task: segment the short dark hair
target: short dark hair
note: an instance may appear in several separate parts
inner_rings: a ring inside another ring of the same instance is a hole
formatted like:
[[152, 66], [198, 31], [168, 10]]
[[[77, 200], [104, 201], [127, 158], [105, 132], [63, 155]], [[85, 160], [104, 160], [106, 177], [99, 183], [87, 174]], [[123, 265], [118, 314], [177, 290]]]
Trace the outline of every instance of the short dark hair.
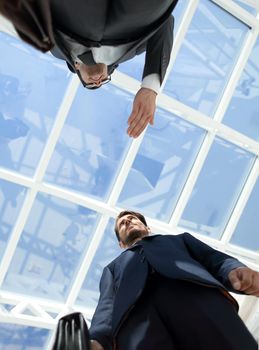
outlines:
[[120, 242], [120, 238], [119, 233], [117, 226], [117, 220], [126, 215], [132, 215], [137, 217], [146, 227], [148, 226], [145, 218], [141, 213], [133, 211], [127, 210], [123, 210], [125, 211], [120, 212], [117, 217], [115, 222], [115, 226], [114, 228], [116, 236], [119, 242]]

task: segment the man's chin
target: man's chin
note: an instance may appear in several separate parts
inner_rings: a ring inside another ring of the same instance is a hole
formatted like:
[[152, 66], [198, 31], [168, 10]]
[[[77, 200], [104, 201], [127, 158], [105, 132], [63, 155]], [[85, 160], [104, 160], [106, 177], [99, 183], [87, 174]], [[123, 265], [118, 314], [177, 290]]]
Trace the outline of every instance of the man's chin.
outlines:
[[137, 239], [141, 239], [142, 237], [142, 233], [140, 231], [136, 230], [134, 230], [132, 229], [129, 233], [124, 243], [129, 246], [134, 243]]

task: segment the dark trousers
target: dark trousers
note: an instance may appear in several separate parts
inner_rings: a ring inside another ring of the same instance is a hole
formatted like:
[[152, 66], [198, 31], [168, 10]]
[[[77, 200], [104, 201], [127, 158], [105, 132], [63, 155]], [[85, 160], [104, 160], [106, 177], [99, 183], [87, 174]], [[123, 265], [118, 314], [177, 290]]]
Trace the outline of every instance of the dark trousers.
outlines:
[[218, 289], [203, 286], [185, 281], [171, 280], [157, 275], [150, 279], [144, 292], [123, 324], [118, 334], [116, 342], [117, 346], [116, 350], [223, 350], [258, 350], [258, 345], [238, 315], [233, 305]]

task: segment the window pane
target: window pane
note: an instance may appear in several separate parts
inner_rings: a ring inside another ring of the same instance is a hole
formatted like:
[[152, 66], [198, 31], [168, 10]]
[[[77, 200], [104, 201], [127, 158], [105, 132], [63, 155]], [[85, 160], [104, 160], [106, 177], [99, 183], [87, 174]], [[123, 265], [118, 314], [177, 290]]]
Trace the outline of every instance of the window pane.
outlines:
[[46, 180], [55, 184], [62, 186], [100, 198], [105, 199], [112, 187], [118, 170], [131, 142], [131, 140], [126, 133], [127, 125], [127, 120], [131, 110], [132, 100], [133, 96], [111, 85], [107, 85], [98, 90], [90, 91], [81, 87], [76, 97], [63, 130], [61, 137], [52, 156], [47, 172]]
[[[145, 52], [141, 54], [134, 57], [134, 58], [119, 65], [118, 70], [140, 81], [142, 80], [142, 75], [144, 67], [145, 59]], [[174, 36], [175, 36], [178, 30], [180, 22], [181, 22], [182, 16], [187, 5], [187, 0], [183, 0], [179, 1], [173, 12], [174, 18], [175, 18], [174, 29]]]
[[20, 239], [3, 285], [3, 289], [16, 292], [60, 301], [64, 301], [85, 252], [94, 233], [99, 215], [92, 211], [84, 207], [48, 195], [38, 194], [27, 222], [24, 230]]
[[215, 238], [220, 238], [242, 188], [253, 163], [255, 159], [253, 155], [227, 142], [217, 138], [212, 146], [191, 195], [189, 202], [184, 211], [179, 225], [201, 234], [209, 235]]
[[246, 0], [242, 1], [244, 0], [233, 0], [234, 2], [243, 8], [247, 11], [251, 13], [252, 14], [256, 15], [257, 11], [256, 9], [249, 5], [244, 2]]
[[259, 40], [258, 38], [251, 55], [240, 79], [232, 99], [224, 117], [223, 123], [252, 138], [258, 141], [259, 139], [259, 58]]
[[25, 197], [26, 191], [25, 187], [16, 184], [0, 179], [0, 263], [5, 250], [6, 245], [9, 240], [12, 230], [20, 211]]
[[231, 243], [253, 250], [259, 253], [259, 236], [258, 232], [259, 222], [259, 200], [258, 202], [259, 194], [259, 179], [258, 179], [244, 210], [239, 221], [231, 240]]
[[246, 36], [249, 30], [248, 26], [238, 20], [211, 1], [201, 0], [197, 10], [193, 18], [184, 41], [165, 86], [164, 92], [178, 100], [212, 117], [219, 102], [223, 91], [227, 83]]
[[42, 350], [46, 349], [47, 344], [49, 337], [50, 331], [46, 329], [41, 329], [33, 327], [29, 327], [12, 324], [1, 323], [0, 328], [0, 348], [3, 350]]
[[93, 312], [97, 304], [99, 296], [99, 284], [103, 269], [107, 265], [116, 257], [122, 252], [119, 246], [114, 230], [114, 219], [110, 219], [110, 220], [105, 230], [102, 240], [93, 260], [78, 297], [76, 303], [88, 308], [92, 308]]
[[194, 162], [204, 137], [205, 132], [199, 128], [159, 108], [156, 116], [155, 125], [149, 128], [146, 133], [142, 144], [136, 157], [119, 198], [118, 205], [125, 208], [129, 208], [141, 211], [146, 215], [154, 218], [169, 221], [171, 215], [190, 170]]
[[61, 61], [48, 54], [42, 54], [19, 40], [4, 33], [0, 32], [0, 50], [1, 54], [0, 69], [0, 102], [1, 106], [0, 115], [0, 147], [1, 153], [0, 162], [0, 166], [13, 170], [26, 175], [32, 176], [38, 163], [67, 86], [70, 80], [70, 74], [67, 69], [65, 64]]

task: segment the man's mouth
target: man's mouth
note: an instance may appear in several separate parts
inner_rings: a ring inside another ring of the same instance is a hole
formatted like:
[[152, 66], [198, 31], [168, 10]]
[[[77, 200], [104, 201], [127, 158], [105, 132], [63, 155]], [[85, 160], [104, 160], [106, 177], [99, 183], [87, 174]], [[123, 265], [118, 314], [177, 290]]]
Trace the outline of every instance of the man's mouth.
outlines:
[[135, 229], [135, 225], [129, 225], [127, 229], [128, 233], [129, 232], [133, 229]]

